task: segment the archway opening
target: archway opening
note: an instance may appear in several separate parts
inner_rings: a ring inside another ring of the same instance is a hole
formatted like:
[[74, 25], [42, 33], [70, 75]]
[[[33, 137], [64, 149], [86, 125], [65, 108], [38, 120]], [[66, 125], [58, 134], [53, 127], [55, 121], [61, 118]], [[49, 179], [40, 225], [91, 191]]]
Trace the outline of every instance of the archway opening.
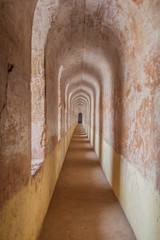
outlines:
[[82, 124], [82, 113], [79, 113], [78, 116], [78, 124]]

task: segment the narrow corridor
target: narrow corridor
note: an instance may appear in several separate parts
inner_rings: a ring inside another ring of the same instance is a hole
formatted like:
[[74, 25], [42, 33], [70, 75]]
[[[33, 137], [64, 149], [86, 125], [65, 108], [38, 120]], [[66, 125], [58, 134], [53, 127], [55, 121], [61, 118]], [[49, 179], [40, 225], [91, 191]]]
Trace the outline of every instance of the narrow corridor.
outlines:
[[119, 203], [109, 185], [104, 175], [97, 157], [81, 124], [79, 124], [75, 129], [64, 163], [58, 182], [49, 207], [47, 215], [44, 221], [39, 240], [88, 240], [130, 240], [135, 239], [134, 234]]
[[0, 0], [0, 7], [0, 114], [0, 240], [69, 240], [133, 240], [160, 240], [160, 0], [37, 0]]

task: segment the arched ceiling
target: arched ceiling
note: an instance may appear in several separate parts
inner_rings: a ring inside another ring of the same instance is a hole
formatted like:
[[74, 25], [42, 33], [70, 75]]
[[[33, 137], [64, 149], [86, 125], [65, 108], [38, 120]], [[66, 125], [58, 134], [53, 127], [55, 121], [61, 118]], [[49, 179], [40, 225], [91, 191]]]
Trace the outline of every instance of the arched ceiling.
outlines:
[[77, 95], [77, 96], [73, 98], [73, 104], [79, 100], [83, 100], [83, 102], [85, 102], [88, 106], [89, 109], [89, 104], [88, 100], [85, 96], [81, 95]]
[[[52, 76], [54, 82], [57, 79], [59, 66], [63, 66], [64, 68], [61, 81], [62, 92], [65, 92], [66, 85], [75, 82], [83, 87], [84, 82], [92, 83], [98, 92], [105, 92], [110, 82], [118, 78], [119, 82], [128, 71], [124, 65], [125, 61], [124, 60], [134, 52], [144, 51], [144, 47], [147, 43], [147, 38], [145, 43], [138, 42], [135, 49], [135, 41], [139, 33], [142, 39], [145, 35], [144, 31], [145, 27], [141, 28], [141, 32], [137, 30], [139, 22], [143, 23], [143, 19], [146, 23], [150, 24], [148, 15], [143, 10], [139, 16], [138, 8], [143, 4], [143, 2], [115, 0], [111, 1], [75, 0], [64, 0], [60, 1], [56, 0], [46, 0], [48, 1], [39, 0], [37, 4], [35, 18], [34, 16], [33, 41], [33, 47], [36, 52], [38, 48], [41, 53], [45, 48], [45, 59], [48, 71], [46, 71], [46, 76]], [[146, 8], [151, 8], [150, 15], [153, 8], [148, 0], [146, 4]], [[156, 20], [155, 18], [152, 24], [155, 24]], [[36, 42], [36, 46], [34, 46], [34, 42]]]

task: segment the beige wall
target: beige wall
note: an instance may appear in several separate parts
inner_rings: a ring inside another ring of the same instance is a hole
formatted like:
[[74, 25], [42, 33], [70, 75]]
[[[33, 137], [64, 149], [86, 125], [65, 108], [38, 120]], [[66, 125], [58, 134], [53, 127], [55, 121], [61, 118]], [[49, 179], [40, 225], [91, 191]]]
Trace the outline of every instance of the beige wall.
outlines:
[[[36, 179], [43, 178], [42, 174], [48, 163], [43, 163], [40, 171], [32, 179], [31, 170], [32, 129], [32, 123], [39, 123], [41, 131], [35, 131], [38, 135], [34, 145], [42, 147], [46, 155], [45, 159], [49, 158], [56, 149], [62, 151], [62, 159], [64, 158], [66, 147], [65, 139], [70, 140], [70, 134], [66, 137], [65, 131], [71, 127], [80, 110], [84, 113], [84, 124], [88, 124], [88, 134], [97, 153], [100, 157], [103, 168], [131, 223], [139, 239], [146, 240], [152, 230], [159, 222], [159, 217], [154, 217], [153, 212], [159, 213], [160, 171], [159, 151], [160, 133], [160, 80], [160, 28], [160, 0], [114, 0], [110, 1], [94, 0], [66, 0], [62, 1], [56, 0], [12, 0], [0, 2], [0, 79], [1, 83], [0, 94], [0, 171], [0, 211], [4, 212], [10, 202], [15, 198], [19, 202], [23, 198], [22, 191], [36, 185], [35, 190], [42, 188]], [[19, 220], [13, 206], [5, 213], [15, 215], [16, 221], [20, 221], [25, 213], [25, 206], [19, 205], [22, 207]], [[6, 224], [5, 229], [11, 225], [8, 216], [3, 215], [2, 221]], [[62, 150], [58, 142], [58, 126], [60, 126], [62, 139], [61, 140]], [[148, 199], [152, 199], [155, 207], [151, 212], [152, 207], [148, 207]], [[73, 100], [75, 95], [79, 96], [76, 100], [79, 104], [73, 109]], [[141, 230], [138, 228], [143, 224], [146, 235], [140, 234]], [[18, 224], [14, 224], [10, 227], [16, 228], [13, 232], [18, 234]], [[85, 108], [80, 103], [85, 98], [87, 103]], [[116, 158], [112, 156], [112, 148], [118, 154]], [[126, 183], [133, 188], [132, 192], [126, 187]], [[58, 102], [58, 92], [62, 93]], [[142, 213], [138, 213], [139, 203]], [[56, 174], [50, 178], [57, 179]], [[9, 65], [14, 65], [11, 71]], [[48, 178], [42, 181], [50, 182]], [[152, 187], [146, 190], [147, 185]], [[143, 205], [149, 209], [144, 210]], [[64, 70], [59, 74], [60, 69]], [[130, 202], [132, 194], [134, 195]], [[152, 217], [153, 221], [149, 222]]]
[[50, 202], [60, 172], [64, 159], [62, 156], [62, 148], [65, 149], [65, 154], [66, 152], [76, 124], [73, 124], [72, 126], [54, 148], [53, 152], [48, 155], [45, 160], [43, 164], [34, 177], [30, 180], [26, 186], [25, 186], [8, 201], [3, 209], [0, 214], [0, 239], [3, 240], [36, 240], [38, 236], [40, 230]]
[[[160, 232], [160, 193], [155, 189], [153, 184], [149, 181], [144, 178], [135, 167], [131, 164], [121, 155], [117, 154], [113, 148], [102, 138], [102, 158], [100, 159], [101, 165], [106, 176], [107, 180], [108, 180], [124, 211], [131, 225], [136, 236], [137, 240], [159, 240]], [[99, 137], [96, 133], [96, 138], [95, 151], [99, 143]], [[89, 128], [88, 125], [84, 125], [87, 132]], [[93, 131], [92, 129], [88, 131]], [[98, 152], [96, 151], [96, 152], [98, 156]]]

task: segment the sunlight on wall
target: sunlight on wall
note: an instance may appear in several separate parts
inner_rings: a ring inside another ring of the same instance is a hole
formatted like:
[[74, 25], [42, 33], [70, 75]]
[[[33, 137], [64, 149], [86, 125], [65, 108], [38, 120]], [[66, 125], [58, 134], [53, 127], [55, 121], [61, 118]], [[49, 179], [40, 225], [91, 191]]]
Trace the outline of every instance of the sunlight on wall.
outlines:
[[61, 124], [62, 118], [62, 109], [61, 94], [61, 83], [60, 85], [61, 76], [63, 71], [63, 67], [62, 64], [59, 68], [58, 79], [58, 142], [61, 138], [61, 128], [62, 122]]

